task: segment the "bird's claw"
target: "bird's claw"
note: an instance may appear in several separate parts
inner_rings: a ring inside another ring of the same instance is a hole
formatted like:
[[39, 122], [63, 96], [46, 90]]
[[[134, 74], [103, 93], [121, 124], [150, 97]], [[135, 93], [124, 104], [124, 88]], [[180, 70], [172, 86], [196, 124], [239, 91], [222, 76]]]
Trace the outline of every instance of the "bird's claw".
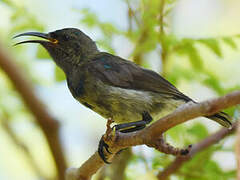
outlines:
[[103, 161], [107, 164], [110, 164], [110, 162], [108, 162], [106, 157], [104, 153], [104, 149], [105, 149], [107, 153], [112, 154], [109, 150], [109, 145], [106, 143], [105, 142], [103, 138], [104, 137], [102, 137], [99, 143], [98, 150], [99, 155]]
[[[125, 124], [115, 125], [112, 127], [111, 128], [111, 124], [114, 122], [110, 117], [107, 122], [107, 128], [105, 134], [105, 136], [104, 134], [99, 142], [98, 151], [98, 153], [101, 158], [106, 164], [110, 164], [110, 162], [108, 162], [106, 157], [104, 153], [104, 151], [109, 154], [113, 154], [109, 149], [109, 144], [111, 144], [111, 142], [114, 142], [116, 138], [116, 134], [118, 131], [122, 132], [121, 129], [123, 128], [125, 128], [121, 126]], [[118, 154], [123, 150], [121, 150], [116, 153], [117, 154]]]
[[112, 152], [110, 152], [109, 147], [109, 145], [105, 142], [108, 142], [108, 140], [113, 139], [111, 138], [115, 136], [116, 131], [114, 127], [112, 128], [111, 129], [111, 124], [114, 122], [110, 117], [107, 122], [107, 127], [105, 135], [103, 135], [99, 143], [98, 149], [98, 153], [101, 158], [106, 164], [110, 164], [110, 162], [108, 162], [106, 157], [104, 153], [104, 148], [107, 153], [112, 154]]

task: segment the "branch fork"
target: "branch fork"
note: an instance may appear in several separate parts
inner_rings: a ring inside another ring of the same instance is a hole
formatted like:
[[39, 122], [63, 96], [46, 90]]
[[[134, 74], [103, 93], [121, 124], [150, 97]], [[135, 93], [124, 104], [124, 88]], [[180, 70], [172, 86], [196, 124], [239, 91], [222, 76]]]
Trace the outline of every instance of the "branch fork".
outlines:
[[[115, 130], [113, 126], [113, 128], [111, 128], [111, 125], [114, 121], [112, 119], [108, 119], [106, 127], [107, 127], [105, 134], [101, 137], [108, 146], [108, 150], [110, 152], [106, 152], [107, 150], [105, 150], [105, 154], [106, 154], [107, 160], [112, 160], [112, 155], [115, 154], [119, 154], [118, 152], [125, 148], [132, 146], [132, 145], [125, 146], [119, 145], [118, 144], [118, 139], [121, 138], [122, 135], [126, 135], [125, 134]], [[182, 149], [180, 148], [176, 148], [165, 142], [163, 135], [162, 134], [155, 138], [143, 138], [144, 142], [143, 144], [145, 144], [149, 147], [155, 148], [157, 150], [164, 153], [169, 154], [176, 156], [184, 156], [188, 154], [192, 146], [193, 145], [190, 145], [186, 148]], [[142, 145], [140, 144], [138, 144], [136, 142], [136, 145]]]

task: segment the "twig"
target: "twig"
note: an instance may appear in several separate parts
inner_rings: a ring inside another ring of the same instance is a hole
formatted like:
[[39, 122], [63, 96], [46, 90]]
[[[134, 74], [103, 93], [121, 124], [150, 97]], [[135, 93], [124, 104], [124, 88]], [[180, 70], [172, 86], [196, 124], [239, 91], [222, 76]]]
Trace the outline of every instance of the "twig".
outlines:
[[143, 29], [139, 37], [139, 39], [138, 39], [132, 54], [133, 54], [133, 59], [136, 64], [141, 65], [143, 60], [142, 58], [143, 56], [143, 52], [138, 50], [139, 46], [138, 48], [139, 44], [140, 46], [146, 42], [148, 38], [148, 34], [147, 29], [146, 27], [143, 27]]
[[164, 12], [166, 4], [165, 0], [161, 0], [159, 14], [160, 12], [159, 19], [159, 24], [160, 28], [159, 37], [159, 41], [161, 45], [161, 50], [160, 54], [162, 66], [161, 73], [161, 74], [164, 78], [166, 75], [166, 67], [168, 66], [166, 66], [168, 58], [169, 51], [167, 47], [166, 49], [166, 42], [164, 40], [165, 33], [164, 28], [164, 19], [165, 17]]
[[128, 12], [130, 16], [129, 18], [133, 17], [136, 23], [139, 28], [141, 27], [141, 24], [137, 16], [136, 17], [136, 12], [131, 8], [131, 4], [130, 4], [129, 0], [125, 0], [126, 3], [128, 7]]
[[164, 29], [164, 14], [165, 0], [161, 0], [160, 7], [160, 11], [159, 9], [160, 13], [159, 23], [160, 25], [160, 35], [164, 35], [165, 34]]
[[190, 152], [187, 156], [177, 157], [170, 165], [157, 175], [158, 179], [161, 180], [166, 180], [170, 177], [169, 176], [177, 172], [182, 166], [185, 162], [190, 160], [195, 154], [199, 152], [216, 143], [225, 137], [231, 134], [235, 131], [237, 126], [237, 121], [235, 124], [234, 122], [232, 129], [229, 129], [223, 128], [212, 135], [206, 138], [197, 144], [193, 146]]
[[[193, 103], [187, 103], [186, 105], [182, 106], [175, 111], [171, 114], [151, 124], [151, 125], [140, 131], [129, 133], [124, 133], [116, 132], [115, 137], [109, 137], [110, 141], [106, 143], [109, 145], [109, 149], [111, 153], [107, 158], [109, 162], [113, 159], [116, 153], [120, 150], [127, 147], [145, 144], [150, 145], [155, 143], [162, 134], [162, 133], [175, 126], [182, 123], [194, 118], [201, 116], [208, 116], [218, 112], [223, 109], [239, 104], [240, 104], [240, 91], [236, 91], [224, 96], [219, 98], [206, 101], [197, 104]], [[66, 172], [67, 180], [71, 179], [67, 177], [71, 177], [74, 180], [87, 180], [91, 178], [93, 174], [95, 174], [98, 169], [102, 167], [104, 163], [96, 151], [95, 154], [90, 157], [80, 168], [72, 169]]]
[[154, 140], [156, 141], [153, 141], [146, 143], [147, 146], [155, 148], [157, 150], [166, 154], [170, 154], [172, 155], [179, 156], [188, 154], [192, 147], [192, 145], [190, 145], [185, 149], [176, 148], [165, 142], [164, 138], [161, 134], [161, 136], [158, 136], [160, 137]]
[[33, 88], [27, 78], [21, 70], [10, 56], [5, 53], [6, 51], [0, 43], [0, 65], [1, 69], [5, 72], [21, 96], [24, 102], [29, 109], [35, 117], [37, 122], [42, 130], [46, 138], [50, 148], [56, 166], [58, 179], [63, 180], [64, 178], [64, 172], [66, 168], [66, 163], [64, 158], [63, 149], [60, 141], [59, 132], [59, 125], [57, 121], [49, 114], [45, 107], [42, 103], [37, 97]]

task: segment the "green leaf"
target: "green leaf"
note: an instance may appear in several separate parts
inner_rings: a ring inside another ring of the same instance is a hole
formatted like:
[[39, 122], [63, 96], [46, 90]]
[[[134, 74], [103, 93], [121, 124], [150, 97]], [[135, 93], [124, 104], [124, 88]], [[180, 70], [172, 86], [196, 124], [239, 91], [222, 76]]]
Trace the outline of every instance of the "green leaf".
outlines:
[[160, 40], [159, 38], [160, 42], [162, 42], [162, 45], [166, 51], [169, 51], [172, 47], [180, 45], [179, 44], [179, 42], [175, 35], [169, 34], [171, 35], [165, 35], [159, 36]]
[[33, 29], [41, 32], [44, 31], [44, 27], [43, 24], [39, 23], [37, 19], [33, 14], [29, 13], [27, 9], [25, 8], [19, 8], [15, 7], [14, 9], [15, 9], [14, 13], [11, 16], [12, 26], [13, 26], [11, 30], [12, 32], [16, 32], [30, 30], [30, 29], [33, 30]]
[[165, 1], [169, 4], [172, 4], [176, 2], [176, 0], [167, 0]]
[[98, 17], [95, 13], [90, 11], [90, 10], [86, 8], [80, 11], [83, 15], [83, 18], [81, 20], [81, 24], [84, 24], [91, 28], [97, 27], [98, 28], [99, 28], [105, 37], [106, 38], [110, 38], [114, 35], [112, 34], [119, 34], [120, 32], [114, 25], [113, 23], [103, 22], [100, 21]]
[[172, 128], [167, 131], [167, 135], [170, 136], [174, 143], [176, 143], [177, 146], [182, 146], [180, 145], [186, 144], [186, 136], [187, 138], [186, 126], [185, 124], [182, 124], [178, 125]]
[[36, 57], [40, 59], [49, 59], [50, 57], [48, 53], [42, 46], [38, 46], [37, 50]]
[[224, 94], [224, 90], [220, 83], [220, 82], [216, 77], [212, 76], [208, 76], [208, 78], [203, 81], [203, 83], [215, 91], [220, 95], [223, 95]]
[[63, 69], [61, 69], [57, 66], [55, 66], [55, 80], [58, 82], [64, 81], [66, 78], [64, 72], [61, 70]]
[[102, 48], [108, 52], [112, 54], [115, 54], [115, 50], [112, 48], [111, 43], [111, 41], [110, 43], [108, 39], [101, 39], [96, 41], [98, 46], [101, 48]]
[[14, 2], [10, 0], [1, 0], [0, 2], [4, 3], [10, 7], [13, 8], [17, 7], [16, 6]]
[[99, 27], [103, 33], [104, 35], [105, 36], [109, 38], [111, 38], [113, 34], [118, 34], [119, 32], [115, 26], [113, 24], [109, 23], [101, 23], [100, 22]]
[[208, 135], [208, 131], [207, 129], [203, 124], [199, 123], [194, 123], [194, 125], [186, 131], [189, 133], [190, 133], [191, 136], [193, 136], [198, 140], [200, 140], [206, 138]]
[[190, 61], [192, 65], [195, 70], [199, 71], [203, 69], [203, 61], [200, 55], [199, 54], [198, 50], [193, 46], [192, 46], [188, 48], [189, 52], [189, 55], [188, 53]]
[[192, 69], [184, 68], [180, 66], [174, 66], [168, 74], [168, 78], [167, 78], [172, 84], [177, 85], [178, 81], [182, 79], [181, 78], [185, 79], [189, 81], [194, 80], [192, 79], [197, 79], [199, 77]]
[[235, 35], [235, 37], [240, 38], [240, 34], [236, 34], [238, 35]]
[[204, 39], [196, 40], [199, 42], [203, 44], [207, 47], [214, 53], [219, 57], [222, 57], [222, 53], [218, 40], [210, 38], [208, 39]]
[[98, 24], [99, 21], [97, 15], [91, 12], [90, 11], [88, 8], [84, 8], [86, 9], [82, 9], [81, 12], [83, 14], [83, 18], [81, 19], [81, 23], [82, 23], [88, 26], [89, 27], [93, 27], [97, 24]]
[[162, 153], [160, 153], [160, 152], [156, 150], [155, 152], [154, 150], [154, 157], [151, 162], [152, 162], [152, 169], [156, 170], [160, 170], [158, 169], [161, 168], [165, 167], [172, 162], [173, 159], [174, 158], [166, 154]]
[[193, 68], [197, 71], [199, 71], [203, 69], [203, 61], [198, 51], [194, 45], [194, 43], [195, 41], [191, 39], [185, 38], [178, 44], [180, 45], [175, 46], [176, 51], [179, 55], [183, 55], [188, 56]]
[[182, 168], [181, 167], [180, 171], [182, 174], [186, 174], [183, 179], [188, 180], [196, 180], [194, 179], [203, 180], [211, 180], [215, 178], [211, 177], [215, 175], [216, 179], [218, 179], [214, 171], [210, 171], [213, 169], [216, 171], [220, 170], [219, 169], [217, 166], [217, 164], [211, 160], [211, 157], [213, 153], [214, 153], [216, 149], [212, 147], [210, 147], [201, 152], [197, 153], [190, 161], [186, 162]]
[[228, 37], [224, 37], [223, 39], [222, 37], [223, 42], [231, 47], [231, 48], [236, 49], [237, 49], [237, 45], [233, 39], [233, 38]]
[[236, 170], [232, 170], [224, 172], [224, 177], [229, 178], [229, 179], [232, 178], [232, 179], [236, 178]]

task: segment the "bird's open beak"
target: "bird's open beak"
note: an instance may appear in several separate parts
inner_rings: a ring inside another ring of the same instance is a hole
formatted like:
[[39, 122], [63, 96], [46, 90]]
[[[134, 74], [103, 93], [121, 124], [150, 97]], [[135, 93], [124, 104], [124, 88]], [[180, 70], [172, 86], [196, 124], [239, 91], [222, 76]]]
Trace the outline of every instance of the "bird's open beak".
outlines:
[[14, 46], [21, 44], [28, 43], [38, 43], [42, 44], [48, 42], [46, 43], [57, 44], [58, 42], [58, 40], [51, 37], [50, 36], [49, 34], [36, 32], [28, 32], [24, 33], [14, 36], [13, 39], [18, 37], [25, 36], [33, 36], [42, 38], [47, 40], [48, 41], [42, 40], [30, 40], [24, 41], [14, 44]]

